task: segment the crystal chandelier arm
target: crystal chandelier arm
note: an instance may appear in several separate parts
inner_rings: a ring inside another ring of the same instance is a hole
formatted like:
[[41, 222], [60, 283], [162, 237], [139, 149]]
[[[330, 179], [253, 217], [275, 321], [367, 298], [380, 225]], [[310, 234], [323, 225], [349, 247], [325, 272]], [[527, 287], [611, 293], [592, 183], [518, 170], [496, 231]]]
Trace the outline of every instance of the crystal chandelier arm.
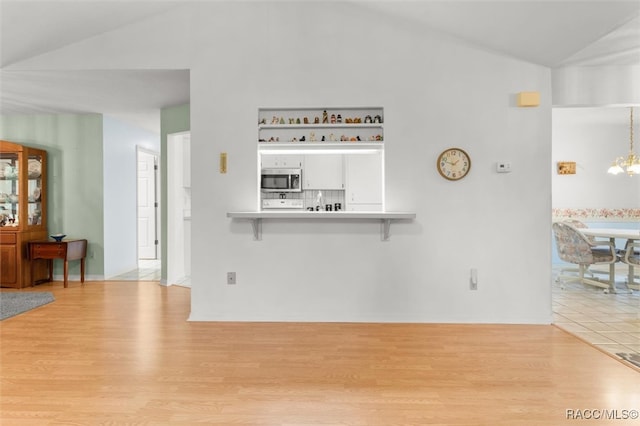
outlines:
[[630, 176], [637, 174], [640, 174], [640, 157], [634, 153], [633, 126], [633, 107], [630, 107], [630, 147], [629, 154], [625, 157], [619, 157], [615, 159], [613, 163], [609, 168], [607, 172], [616, 175], [625, 172]]

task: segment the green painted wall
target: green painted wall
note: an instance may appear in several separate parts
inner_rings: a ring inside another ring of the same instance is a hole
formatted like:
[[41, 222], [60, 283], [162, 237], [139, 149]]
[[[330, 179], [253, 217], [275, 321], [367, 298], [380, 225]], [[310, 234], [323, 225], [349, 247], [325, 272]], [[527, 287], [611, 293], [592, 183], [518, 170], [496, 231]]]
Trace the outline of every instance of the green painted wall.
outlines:
[[[103, 189], [103, 117], [99, 114], [56, 114], [54, 115], [8, 115], [0, 116], [0, 139], [44, 149], [48, 152], [48, 229], [50, 233], [62, 232], [70, 237], [85, 238], [89, 241], [86, 273], [88, 277], [102, 277], [104, 273]], [[79, 262], [70, 262], [70, 275], [79, 275]], [[62, 274], [61, 262], [56, 262], [56, 274]]]
[[166, 284], [167, 278], [167, 254], [166, 237], [168, 233], [167, 219], [168, 215], [167, 206], [168, 194], [167, 190], [168, 186], [167, 181], [167, 135], [175, 133], [190, 131], [190, 104], [183, 105], [165, 108], [161, 110], [161, 202], [161, 229], [160, 234], [162, 239], [161, 248], [161, 257], [162, 261], [161, 278], [162, 282]]

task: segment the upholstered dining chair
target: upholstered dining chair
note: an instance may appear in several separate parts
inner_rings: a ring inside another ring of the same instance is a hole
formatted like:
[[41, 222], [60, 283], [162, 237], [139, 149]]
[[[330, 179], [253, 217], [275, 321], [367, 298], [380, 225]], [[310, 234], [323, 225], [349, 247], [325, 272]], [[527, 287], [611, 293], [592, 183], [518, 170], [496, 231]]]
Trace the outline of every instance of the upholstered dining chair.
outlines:
[[585, 274], [589, 266], [600, 264], [611, 264], [617, 262], [619, 258], [616, 253], [615, 246], [611, 241], [604, 241], [590, 240], [575, 227], [569, 223], [563, 222], [555, 222], [552, 226], [559, 256], [562, 261], [578, 265], [578, 276], [559, 275], [557, 281], [562, 282], [564, 278], [572, 281], [576, 281], [598, 287], [603, 288], [607, 291], [610, 289], [610, 282], [614, 281], [615, 277], [609, 276], [606, 282], [600, 280], [594, 277], [586, 278]]
[[[578, 229], [587, 229], [588, 225], [581, 221], [576, 219], [566, 219], [561, 222], [567, 223], [573, 226]], [[561, 276], [567, 272], [579, 273], [580, 269], [576, 267], [563, 267], [560, 271]], [[591, 278], [595, 275], [590, 271], [588, 265], [583, 273], [590, 275]], [[591, 242], [595, 242], [595, 237], [591, 236], [585, 236]]]
[[635, 273], [633, 277], [629, 277], [630, 282], [627, 283], [627, 286], [631, 289], [640, 290], [640, 282], [635, 282], [635, 276], [640, 274], [640, 241], [636, 241], [628, 240], [625, 247], [624, 254], [622, 261], [627, 264], [634, 267]]

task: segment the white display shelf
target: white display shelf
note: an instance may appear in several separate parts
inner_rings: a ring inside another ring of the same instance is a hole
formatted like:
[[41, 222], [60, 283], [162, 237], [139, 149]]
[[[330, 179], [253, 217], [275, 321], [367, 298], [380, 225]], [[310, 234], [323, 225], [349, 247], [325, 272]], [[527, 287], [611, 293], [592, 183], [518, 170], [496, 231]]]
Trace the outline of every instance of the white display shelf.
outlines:
[[[314, 108], [259, 108], [258, 113], [258, 140], [259, 146], [269, 143], [289, 143], [308, 142], [314, 143], [321, 142], [329, 143], [342, 142], [348, 143], [369, 142], [384, 142], [384, 110], [380, 107], [316, 107]], [[325, 121], [325, 113], [330, 121]], [[301, 141], [304, 137], [307, 141]]]
[[260, 142], [258, 145], [261, 152], [272, 150], [276, 151], [294, 149], [324, 150], [328, 149], [381, 149], [385, 146], [383, 141], [341, 141], [343, 142], [334, 141], [330, 142]]
[[353, 212], [349, 211], [339, 212], [313, 211], [256, 211], [254, 212], [228, 212], [227, 217], [234, 219], [242, 219], [250, 221], [253, 229], [254, 239], [258, 241], [262, 239], [262, 222], [264, 219], [305, 220], [334, 220], [338, 221], [349, 220], [375, 220], [381, 222], [381, 241], [388, 241], [390, 237], [390, 228], [392, 220], [414, 220], [417, 214], [413, 212]]
[[329, 123], [322, 123], [316, 124], [310, 123], [308, 124], [261, 124], [258, 126], [259, 130], [272, 129], [289, 129], [312, 128], [341, 128], [339, 129], [348, 128], [376, 128], [380, 129], [384, 127], [382, 123], [337, 123], [333, 124]]

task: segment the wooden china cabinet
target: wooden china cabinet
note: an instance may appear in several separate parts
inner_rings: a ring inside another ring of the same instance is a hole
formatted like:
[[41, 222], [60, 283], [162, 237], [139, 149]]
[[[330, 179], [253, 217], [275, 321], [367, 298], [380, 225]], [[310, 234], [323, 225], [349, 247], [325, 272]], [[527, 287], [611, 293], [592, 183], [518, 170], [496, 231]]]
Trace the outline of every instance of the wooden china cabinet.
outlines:
[[[33, 281], [47, 278], [48, 274], [46, 263], [40, 262], [32, 268], [29, 262], [27, 250], [28, 242], [34, 240], [44, 240], [48, 239], [47, 224], [47, 155], [46, 151], [6, 141], [0, 139], [0, 287], [22, 288], [30, 286]], [[32, 270], [35, 277], [30, 276]]]

